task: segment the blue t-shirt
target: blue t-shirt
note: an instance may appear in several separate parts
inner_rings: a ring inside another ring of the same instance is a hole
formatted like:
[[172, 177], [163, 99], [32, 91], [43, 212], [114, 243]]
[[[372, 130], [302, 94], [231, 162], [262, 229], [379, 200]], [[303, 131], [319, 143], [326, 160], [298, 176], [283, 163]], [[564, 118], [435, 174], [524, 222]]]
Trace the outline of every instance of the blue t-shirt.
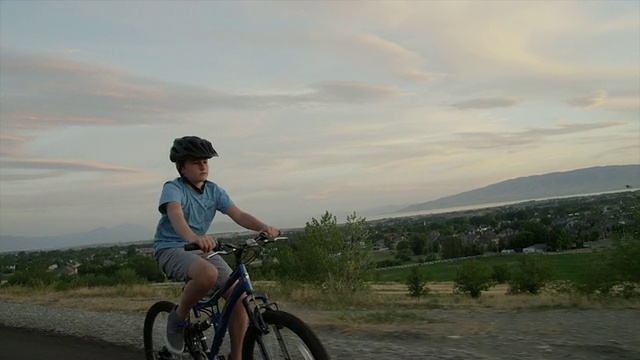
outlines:
[[169, 181], [164, 184], [160, 198], [158, 211], [162, 214], [156, 229], [153, 248], [155, 256], [160, 249], [180, 247], [184, 246], [186, 242], [176, 233], [167, 215], [166, 204], [170, 202], [176, 202], [180, 204], [186, 221], [189, 226], [194, 233], [200, 236], [206, 234], [212, 222], [217, 211], [224, 213], [234, 204], [225, 191], [213, 182], [207, 180], [204, 185], [204, 190], [203, 195], [194, 191], [180, 178], [177, 178], [172, 181]]

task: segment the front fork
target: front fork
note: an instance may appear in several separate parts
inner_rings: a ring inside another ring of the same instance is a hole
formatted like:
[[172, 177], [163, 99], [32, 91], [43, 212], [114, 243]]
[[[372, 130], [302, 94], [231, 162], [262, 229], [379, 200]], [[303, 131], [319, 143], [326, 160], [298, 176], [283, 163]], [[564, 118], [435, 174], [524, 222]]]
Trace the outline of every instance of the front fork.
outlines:
[[[264, 311], [279, 310], [277, 303], [269, 303], [266, 293], [254, 293], [249, 297], [245, 298], [244, 305], [250, 317], [250, 323], [259, 330], [263, 334], [267, 334], [272, 330], [279, 344], [280, 350], [286, 359], [291, 359], [287, 346], [280, 332], [280, 330], [276, 325], [271, 329], [264, 319], [262, 315]], [[258, 344], [265, 358], [271, 358], [262, 339], [258, 339]], [[253, 302], [253, 306], [249, 305]]]
[[277, 303], [270, 303], [266, 294], [262, 292], [255, 292], [244, 298], [243, 304], [249, 317], [250, 326], [251, 324], [265, 334], [269, 332], [269, 328], [262, 316], [263, 311], [268, 310], [278, 310], [278, 306]]

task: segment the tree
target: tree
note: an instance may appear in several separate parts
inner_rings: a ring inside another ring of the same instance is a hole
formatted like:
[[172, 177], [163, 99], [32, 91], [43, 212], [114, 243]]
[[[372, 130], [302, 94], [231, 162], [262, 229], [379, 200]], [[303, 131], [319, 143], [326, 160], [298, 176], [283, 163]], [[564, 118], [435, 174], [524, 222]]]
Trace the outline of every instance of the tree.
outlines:
[[553, 279], [553, 269], [548, 263], [543, 260], [542, 256], [530, 255], [522, 255], [519, 260], [518, 263], [511, 273], [511, 277], [509, 281], [509, 293], [512, 294], [524, 293], [537, 294]]
[[134, 270], [137, 275], [138, 276], [147, 280], [151, 282], [160, 282], [164, 281], [166, 277], [160, 270], [157, 263], [154, 258], [149, 257], [140, 255], [134, 252], [129, 261], [129, 267]]
[[354, 291], [364, 286], [363, 273], [372, 268], [373, 263], [370, 252], [371, 246], [369, 239], [369, 234], [364, 218], [358, 217], [355, 213], [347, 217], [347, 221], [343, 229], [338, 226], [336, 217], [329, 212], [325, 213], [319, 220], [314, 218], [306, 224], [304, 232], [300, 237], [282, 248], [278, 256], [279, 265], [278, 270], [279, 279], [284, 282], [290, 280], [309, 284], [323, 288], [329, 288], [340, 291], [345, 290]]
[[412, 267], [409, 275], [406, 280], [406, 284], [409, 292], [409, 296], [418, 298], [426, 295], [431, 291], [427, 286], [427, 276], [419, 271], [418, 267]]
[[589, 262], [584, 269], [580, 272], [575, 280], [572, 284], [573, 288], [579, 293], [589, 295], [596, 293], [603, 295], [609, 294], [618, 281], [614, 268], [611, 266], [610, 261], [604, 254], [600, 254], [597, 258]]
[[418, 255], [422, 255], [425, 253], [425, 249], [427, 244], [427, 237], [425, 233], [419, 233], [415, 232], [411, 234], [410, 243], [411, 241], [411, 248], [413, 252], [413, 254]]
[[497, 283], [502, 284], [506, 283], [509, 280], [510, 276], [510, 270], [508, 265], [506, 264], [497, 264], [492, 266], [492, 277]]
[[526, 247], [530, 246], [536, 243], [533, 232], [528, 231], [522, 231], [517, 233], [514, 238], [510, 242], [509, 247], [513, 249], [521, 250]]
[[442, 248], [442, 255], [444, 259], [457, 258], [463, 256], [463, 251], [462, 240], [457, 237], [450, 237], [443, 241]]
[[469, 261], [466, 261], [458, 268], [454, 282], [454, 286], [457, 291], [462, 293], [469, 294], [472, 298], [476, 298], [480, 297], [482, 291], [486, 291], [494, 285], [491, 269], [477, 260], [473, 260]]
[[410, 250], [413, 256], [413, 252], [411, 249], [411, 243], [407, 240], [403, 240], [399, 242], [398, 242], [396, 246], [396, 251], [401, 252], [399, 251], [406, 250]]

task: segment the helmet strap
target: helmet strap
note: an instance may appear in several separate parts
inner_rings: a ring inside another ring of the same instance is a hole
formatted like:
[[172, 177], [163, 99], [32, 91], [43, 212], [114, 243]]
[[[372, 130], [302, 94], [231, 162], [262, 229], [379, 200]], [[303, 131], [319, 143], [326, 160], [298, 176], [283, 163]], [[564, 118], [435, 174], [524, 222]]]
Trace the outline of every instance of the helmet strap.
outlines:
[[202, 188], [197, 187], [196, 185], [187, 178], [185, 176], [181, 175], [182, 180], [187, 184], [193, 189], [200, 194], [203, 194], [204, 192], [205, 184], [203, 181]]

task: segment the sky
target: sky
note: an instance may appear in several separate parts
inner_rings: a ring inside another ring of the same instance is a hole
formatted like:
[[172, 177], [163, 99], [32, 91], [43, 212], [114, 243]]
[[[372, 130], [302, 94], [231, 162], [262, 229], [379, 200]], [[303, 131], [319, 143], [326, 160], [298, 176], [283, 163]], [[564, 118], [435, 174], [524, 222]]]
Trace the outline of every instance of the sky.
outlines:
[[[210, 140], [220, 156], [210, 161], [210, 179], [225, 189], [239, 208], [276, 227], [298, 227], [328, 211], [334, 214], [424, 202], [519, 177], [598, 166], [640, 163], [640, 1], [333, 1], [329, 2], [207, 1], [1, 1], [0, 6], [0, 235], [31, 236], [58, 235], [129, 223], [154, 229], [159, 217], [157, 206], [162, 184], [178, 175], [168, 156], [173, 139], [193, 134]], [[215, 223], [231, 221], [219, 213]]]

